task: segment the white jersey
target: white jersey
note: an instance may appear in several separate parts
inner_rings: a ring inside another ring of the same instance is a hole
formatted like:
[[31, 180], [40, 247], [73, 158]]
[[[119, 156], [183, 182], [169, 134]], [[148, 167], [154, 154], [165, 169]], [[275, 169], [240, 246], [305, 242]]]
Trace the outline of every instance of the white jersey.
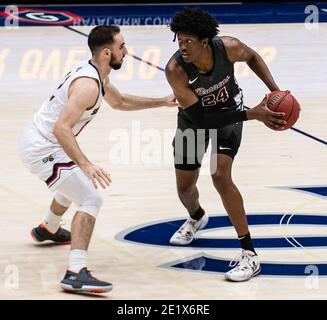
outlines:
[[68, 100], [68, 91], [71, 83], [77, 78], [84, 77], [93, 78], [97, 80], [100, 88], [97, 100], [94, 106], [89, 110], [85, 111], [80, 119], [72, 129], [75, 136], [77, 136], [81, 131], [95, 116], [101, 104], [104, 92], [100, 75], [97, 69], [90, 60], [88, 60], [75, 67], [74, 69], [67, 74], [64, 80], [53, 93], [51, 97], [44, 102], [34, 118], [33, 123], [42, 135], [44, 137], [51, 142], [57, 145], [60, 145], [53, 133], [54, 126]]

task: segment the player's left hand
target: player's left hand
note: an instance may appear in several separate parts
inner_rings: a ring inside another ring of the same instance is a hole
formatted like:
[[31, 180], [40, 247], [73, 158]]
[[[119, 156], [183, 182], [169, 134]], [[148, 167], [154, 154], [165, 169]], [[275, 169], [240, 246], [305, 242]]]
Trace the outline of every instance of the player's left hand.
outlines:
[[176, 100], [176, 98], [174, 94], [171, 94], [165, 97], [164, 98], [165, 102], [165, 106], [170, 107], [175, 107], [179, 106], [179, 105]]
[[263, 122], [267, 127], [273, 130], [275, 130], [281, 127], [270, 122]]

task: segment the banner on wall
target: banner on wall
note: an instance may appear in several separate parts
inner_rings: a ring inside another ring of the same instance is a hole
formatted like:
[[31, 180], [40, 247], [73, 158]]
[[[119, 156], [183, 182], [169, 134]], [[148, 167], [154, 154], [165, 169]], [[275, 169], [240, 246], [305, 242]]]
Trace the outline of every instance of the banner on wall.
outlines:
[[120, 25], [168, 25], [171, 21], [172, 15], [186, 7], [198, 7], [209, 12], [222, 24], [266, 23], [290, 23], [319, 22], [327, 22], [327, 2], [314, 2], [312, 3], [290, 3], [286, 4], [276, 3], [251, 3], [193, 4], [171, 4], [167, 5], [161, 4], [109, 5], [86, 5], [80, 6], [76, 5], [54, 6], [27, 6], [13, 5], [0, 7], [0, 26], [54, 26], [63, 25], [86, 26], [115, 24]]

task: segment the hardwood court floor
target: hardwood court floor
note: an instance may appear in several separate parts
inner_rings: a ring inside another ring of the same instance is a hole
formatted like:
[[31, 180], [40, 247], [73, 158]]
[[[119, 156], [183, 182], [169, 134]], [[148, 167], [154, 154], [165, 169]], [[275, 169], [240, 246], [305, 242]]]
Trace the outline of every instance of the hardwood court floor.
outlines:
[[[326, 299], [327, 277], [313, 273], [316, 263], [326, 263], [327, 247], [257, 248], [261, 261], [279, 263], [307, 263], [310, 267], [306, 276], [261, 276], [244, 283], [229, 283], [224, 281], [223, 273], [192, 271], [166, 267], [171, 263], [202, 255], [231, 260], [240, 250], [223, 248], [205, 249], [153, 246], [121, 241], [117, 235], [130, 228], [163, 220], [174, 220], [186, 217], [185, 211], [178, 199], [175, 186], [171, 141], [176, 125], [176, 109], [164, 108], [132, 112], [123, 112], [111, 109], [104, 102], [97, 117], [82, 133], [79, 140], [81, 147], [91, 160], [110, 171], [114, 182], [108, 190], [101, 191], [104, 201], [89, 250], [89, 266], [96, 277], [113, 282], [114, 290], [102, 299]], [[42, 182], [28, 172], [17, 157], [17, 142], [21, 129], [32, 120], [33, 115], [73, 63], [88, 58], [87, 38], [62, 27], [29, 27], [16, 30], [1, 29], [0, 66], [0, 134], [1, 138], [0, 183], [1, 230], [0, 235], [0, 299], [89, 299], [93, 297], [61, 293], [58, 285], [67, 267], [69, 246], [35, 245], [29, 235], [30, 229], [40, 223], [51, 200], [51, 194]], [[295, 131], [274, 132], [259, 123], [253, 121], [245, 124], [242, 145], [234, 165], [234, 179], [243, 196], [247, 212], [254, 214], [302, 214], [327, 216], [326, 198], [279, 187], [304, 186], [326, 186], [327, 159], [326, 145]], [[221, 25], [221, 34], [237, 37], [258, 51], [267, 62], [281, 88], [291, 90], [302, 105], [302, 112], [296, 128], [327, 141], [326, 122], [327, 118], [326, 97], [327, 63], [326, 24], [320, 24], [318, 30], [306, 30], [303, 24], [275, 24], [271, 25]], [[122, 27], [126, 42], [131, 53], [163, 67], [178, 46], [172, 41], [173, 35], [167, 27]], [[123, 69], [112, 74], [112, 82], [123, 92], [147, 96], [162, 96], [170, 93], [163, 72], [127, 56]], [[267, 237], [325, 236], [327, 229], [326, 225], [288, 225], [271, 224], [266, 226], [251, 226], [252, 237]], [[242, 63], [236, 66], [236, 76], [244, 92], [246, 105], [253, 106], [259, 102], [267, 91], [264, 86]], [[206, 158], [198, 184], [201, 203], [210, 215], [227, 215], [211, 183]], [[217, 238], [226, 237], [235, 238], [236, 234], [231, 227], [204, 232], [201, 236]], [[72, 207], [64, 217], [68, 228], [74, 212]], [[79, 28], [87, 34], [90, 28]]]

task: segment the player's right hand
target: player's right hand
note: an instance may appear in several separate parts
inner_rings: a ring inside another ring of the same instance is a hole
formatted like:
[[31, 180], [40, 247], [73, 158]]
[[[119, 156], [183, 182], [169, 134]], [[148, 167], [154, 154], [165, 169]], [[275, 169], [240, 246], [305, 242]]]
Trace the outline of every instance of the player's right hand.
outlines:
[[268, 127], [277, 129], [283, 127], [287, 122], [282, 118], [286, 115], [282, 112], [274, 112], [270, 110], [267, 106], [267, 98], [268, 100], [267, 94], [262, 101], [255, 107], [251, 109], [247, 110], [247, 116], [249, 120], [254, 119], [255, 119], [261, 122], [264, 122]]
[[111, 182], [112, 182], [110, 174], [108, 173], [102, 168], [91, 163], [82, 166], [80, 166], [83, 171], [92, 182], [95, 188], [97, 189], [99, 183], [104, 190], [106, 186], [110, 186]]

